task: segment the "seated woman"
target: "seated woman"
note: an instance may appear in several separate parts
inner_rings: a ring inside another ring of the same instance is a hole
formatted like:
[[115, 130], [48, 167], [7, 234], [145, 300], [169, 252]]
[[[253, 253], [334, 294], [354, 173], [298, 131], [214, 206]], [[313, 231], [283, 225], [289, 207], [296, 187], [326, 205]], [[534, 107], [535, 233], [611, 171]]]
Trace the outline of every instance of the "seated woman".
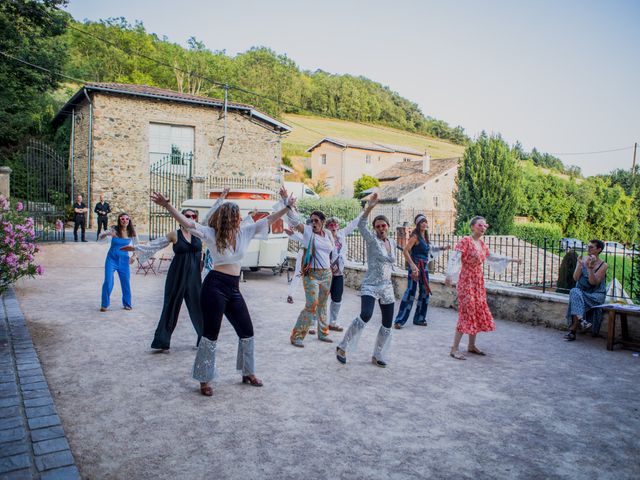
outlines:
[[[576, 287], [571, 289], [569, 295], [569, 303], [567, 313], [567, 321], [569, 325], [569, 332], [565, 336], [566, 341], [574, 341], [579, 324], [584, 328], [590, 328], [592, 324], [586, 321], [586, 313], [593, 307], [604, 303], [606, 295], [606, 272], [608, 268], [607, 263], [600, 259], [599, 255], [604, 248], [604, 242], [596, 239], [590, 241], [587, 247], [588, 251], [588, 258], [580, 257], [573, 275], [573, 279], [577, 282]], [[599, 331], [602, 312], [597, 310], [594, 317], [594, 332]]]

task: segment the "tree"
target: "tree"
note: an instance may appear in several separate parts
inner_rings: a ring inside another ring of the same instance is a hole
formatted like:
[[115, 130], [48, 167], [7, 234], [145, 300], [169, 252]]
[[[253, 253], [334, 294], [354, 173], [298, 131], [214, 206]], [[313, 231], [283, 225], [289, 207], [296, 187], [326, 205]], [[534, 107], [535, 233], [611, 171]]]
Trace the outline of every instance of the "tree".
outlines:
[[371, 188], [379, 186], [379, 180], [374, 177], [364, 174], [360, 178], [353, 183], [354, 189], [354, 198], [359, 198], [362, 196], [362, 192]]
[[[68, 15], [55, 7], [66, 4], [67, 0], [5, 0], [0, 3], [0, 50], [23, 60], [53, 71], [62, 71], [66, 56], [66, 47], [59, 37], [65, 32]], [[49, 124], [52, 100], [48, 94], [59, 85], [60, 77], [1, 55], [0, 60], [0, 144], [5, 146], [16, 145], [24, 135], [31, 133], [41, 133], [49, 128]]]
[[457, 189], [454, 198], [457, 210], [456, 230], [458, 230], [475, 215], [481, 215], [485, 217], [490, 225], [492, 233], [499, 234], [506, 234], [510, 231], [516, 211], [520, 185], [520, 168], [509, 147], [499, 135], [488, 136], [483, 132], [478, 139], [466, 148], [456, 179]]

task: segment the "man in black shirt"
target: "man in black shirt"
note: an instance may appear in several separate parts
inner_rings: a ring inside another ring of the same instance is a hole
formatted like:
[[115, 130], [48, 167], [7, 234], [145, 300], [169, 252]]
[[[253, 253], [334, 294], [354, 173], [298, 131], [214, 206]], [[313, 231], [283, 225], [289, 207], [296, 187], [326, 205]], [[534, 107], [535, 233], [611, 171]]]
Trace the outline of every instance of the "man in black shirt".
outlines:
[[97, 235], [97, 240], [102, 230], [108, 230], [108, 215], [111, 211], [110, 204], [104, 201], [104, 196], [102, 193], [100, 196], [100, 200], [95, 206], [94, 211], [97, 215], [97, 222], [98, 226]]
[[73, 206], [75, 214], [74, 221], [74, 241], [78, 243], [78, 236], [77, 234], [78, 228], [81, 228], [81, 238], [82, 242], [88, 242], [85, 238], [85, 215], [88, 211], [88, 209], [83, 201], [82, 195], [77, 195], [76, 202]]

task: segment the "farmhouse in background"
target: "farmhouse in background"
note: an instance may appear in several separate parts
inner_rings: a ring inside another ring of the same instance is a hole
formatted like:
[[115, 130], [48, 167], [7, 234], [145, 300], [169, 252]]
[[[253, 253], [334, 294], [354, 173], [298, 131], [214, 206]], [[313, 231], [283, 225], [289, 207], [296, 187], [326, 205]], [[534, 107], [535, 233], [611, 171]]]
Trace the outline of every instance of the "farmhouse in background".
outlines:
[[[73, 195], [82, 193], [88, 205], [94, 205], [103, 191], [114, 212], [125, 211], [132, 215], [139, 233], [148, 233], [153, 220], [149, 197], [149, 189], [158, 188], [170, 195], [172, 202], [178, 205], [188, 197], [205, 197], [208, 189], [224, 183], [236, 187], [260, 187], [274, 190], [281, 181], [281, 136], [291, 130], [288, 126], [248, 105], [141, 85], [109, 83], [90, 83], [85, 85], [67, 102], [53, 120], [57, 126], [71, 119], [69, 166]], [[91, 208], [90, 227], [93, 223]]]
[[411, 148], [375, 142], [368, 142], [325, 137], [307, 150], [311, 155], [312, 180], [315, 182], [325, 180], [327, 184], [329, 194], [337, 196], [351, 198], [354, 192], [353, 183], [364, 174], [374, 176], [380, 172], [400, 162], [407, 162], [422, 159], [426, 152], [421, 152]]
[[[380, 181], [380, 198], [381, 206], [396, 206], [400, 211], [422, 213], [426, 215], [430, 222], [432, 230], [443, 232], [452, 231], [455, 220], [455, 207], [453, 196], [458, 166], [460, 158], [430, 159], [427, 154], [423, 159], [399, 163], [378, 173], [374, 176]], [[402, 220], [411, 223], [413, 219], [410, 213]]]

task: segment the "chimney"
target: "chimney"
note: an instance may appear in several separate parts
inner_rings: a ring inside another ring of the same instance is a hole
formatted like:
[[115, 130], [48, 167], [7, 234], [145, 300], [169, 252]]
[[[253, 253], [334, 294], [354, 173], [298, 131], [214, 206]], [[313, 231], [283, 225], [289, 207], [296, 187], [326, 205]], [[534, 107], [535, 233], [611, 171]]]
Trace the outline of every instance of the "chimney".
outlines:
[[428, 173], [430, 169], [430, 155], [427, 153], [425, 153], [424, 157], [423, 155], [422, 169], [422, 173]]

